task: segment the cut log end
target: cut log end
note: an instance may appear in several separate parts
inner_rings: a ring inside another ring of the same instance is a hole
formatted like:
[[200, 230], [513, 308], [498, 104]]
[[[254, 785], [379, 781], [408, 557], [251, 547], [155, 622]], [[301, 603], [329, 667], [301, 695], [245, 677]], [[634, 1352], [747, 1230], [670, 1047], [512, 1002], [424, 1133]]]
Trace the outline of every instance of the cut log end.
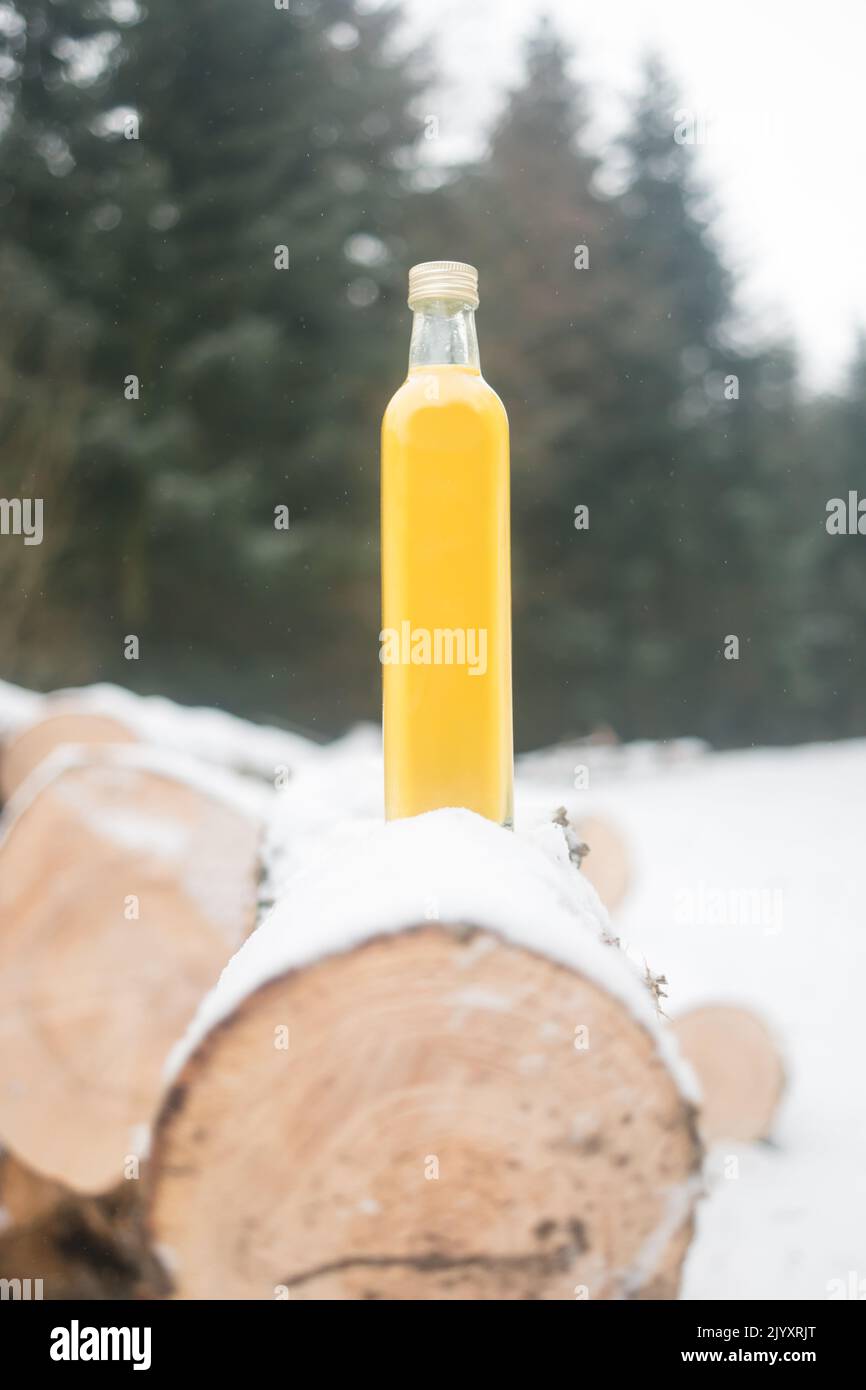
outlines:
[[748, 1142], [768, 1138], [785, 1083], [784, 1065], [776, 1043], [766, 1026], [754, 1013], [740, 1007], [716, 1005], [697, 1008], [679, 1017], [673, 1025], [680, 1049], [697, 1074], [704, 1095], [698, 1123], [706, 1143], [726, 1140]]
[[0, 851], [0, 1137], [32, 1169], [82, 1192], [100, 1192], [114, 1185], [134, 1163], [140, 1132], [152, 1120], [161, 1095], [164, 1059], [226, 962], [254, 923], [259, 830], [239, 813], [186, 784], [142, 770], [94, 763], [61, 772], [13, 822]]
[[167, 1099], [155, 1134], [148, 1219], [179, 1298], [448, 1300], [674, 1298], [690, 1234], [699, 1148], [692, 1116], [648, 1033], [619, 1002], [585, 977], [484, 932], [435, 925], [374, 939], [363, 946], [278, 977], [250, 994], [192, 1055]]
[[610, 912], [616, 911], [629, 890], [632, 876], [631, 862], [626, 841], [619, 829], [604, 817], [590, 816], [577, 820], [577, 830], [581, 839], [587, 844], [588, 851], [580, 866], [583, 874], [592, 884], [604, 904]]

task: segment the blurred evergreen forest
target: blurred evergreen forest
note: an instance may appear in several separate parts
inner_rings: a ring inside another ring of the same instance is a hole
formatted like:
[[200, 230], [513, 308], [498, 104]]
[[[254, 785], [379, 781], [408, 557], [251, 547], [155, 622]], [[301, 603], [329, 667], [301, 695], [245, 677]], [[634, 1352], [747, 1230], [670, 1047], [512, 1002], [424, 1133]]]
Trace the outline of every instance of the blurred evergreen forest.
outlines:
[[[0, 536], [0, 676], [40, 688], [105, 679], [327, 734], [378, 714], [378, 426], [383, 407], [404, 375], [410, 325], [404, 294], [408, 265], [431, 257], [466, 259], [480, 267], [482, 363], [512, 419], [516, 742], [524, 749], [610, 725], [623, 737], [703, 736], [722, 746], [866, 734], [864, 537], [827, 535], [826, 502], [859, 486], [866, 416], [866, 347], [851, 366], [849, 388], [816, 400], [801, 390], [790, 344], [746, 351], [733, 337], [733, 284], [712, 238], [712, 203], [695, 176], [695, 150], [672, 139], [677, 98], [658, 59], [649, 59], [628, 127], [601, 169], [582, 138], [591, 112], [556, 33], [542, 25], [527, 46], [523, 82], [507, 97], [482, 160], [430, 177], [430, 58], [398, 48], [399, 9], [339, 0], [166, 0], [0, 0], [0, 495], [44, 498], [45, 536], [41, 547]], [[723, 659], [726, 635], [740, 636], [740, 660]], [[140, 659], [124, 659], [124, 636], [139, 635]], [[274, 507], [289, 507], [290, 529], [274, 529]], [[275, 246], [289, 247], [289, 269], [275, 269]], [[127, 376], [140, 378], [139, 400], [124, 398]], [[578, 505], [589, 506], [589, 530], [574, 528]], [[577, 246], [588, 246], [589, 268], [575, 269]]]

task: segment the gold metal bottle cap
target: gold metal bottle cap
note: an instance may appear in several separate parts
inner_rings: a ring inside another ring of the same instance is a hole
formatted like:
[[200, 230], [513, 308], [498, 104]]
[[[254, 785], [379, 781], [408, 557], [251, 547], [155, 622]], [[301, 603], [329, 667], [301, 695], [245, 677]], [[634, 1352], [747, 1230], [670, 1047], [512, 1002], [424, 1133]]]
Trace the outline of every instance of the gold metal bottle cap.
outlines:
[[447, 299], [458, 300], [474, 308], [478, 308], [478, 273], [476, 268], [466, 263], [445, 260], [420, 263], [409, 270], [409, 287], [408, 304], [413, 310], [422, 303], [434, 299]]

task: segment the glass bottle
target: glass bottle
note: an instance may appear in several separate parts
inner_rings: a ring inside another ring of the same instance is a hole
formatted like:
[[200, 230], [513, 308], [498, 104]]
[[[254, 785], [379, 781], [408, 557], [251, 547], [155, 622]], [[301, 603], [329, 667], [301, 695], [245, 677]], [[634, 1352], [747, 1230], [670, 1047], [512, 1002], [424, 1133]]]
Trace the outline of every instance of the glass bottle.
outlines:
[[407, 378], [389, 403], [383, 420], [381, 493], [383, 714], [386, 818], [412, 816], [443, 807], [465, 807], [505, 826], [513, 819], [513, 770], [508, 420], [502, 402], [481, 376], [474, 313], [478, 304], [477, 273], [469, 264], [441, 261], [414, 266], [409, 275], [409, 305], [414, 314]]

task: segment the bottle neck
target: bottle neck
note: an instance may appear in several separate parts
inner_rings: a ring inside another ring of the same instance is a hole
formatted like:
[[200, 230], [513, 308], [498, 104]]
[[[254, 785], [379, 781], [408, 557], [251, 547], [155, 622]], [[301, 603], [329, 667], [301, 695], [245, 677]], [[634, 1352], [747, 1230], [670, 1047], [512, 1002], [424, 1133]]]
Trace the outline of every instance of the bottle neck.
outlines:
[[423, 302], [414, 312], [408, 369], [437, 365], [465, 366], [480, 372], [480, 362], [473, 309], [460, 300], [437, 299]]

